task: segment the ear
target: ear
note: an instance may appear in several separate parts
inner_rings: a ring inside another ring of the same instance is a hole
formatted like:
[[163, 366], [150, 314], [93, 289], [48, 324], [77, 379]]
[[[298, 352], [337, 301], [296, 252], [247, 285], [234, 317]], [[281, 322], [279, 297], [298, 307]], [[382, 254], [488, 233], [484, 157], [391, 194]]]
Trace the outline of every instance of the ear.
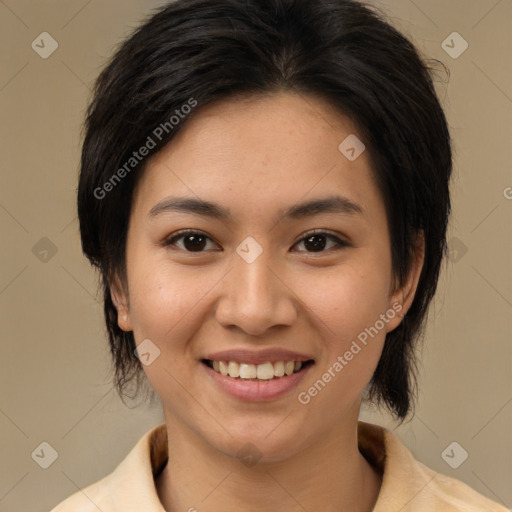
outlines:
[[424, 262], [425, 246], [424, 231], [420, 231], [416, 237], [414, 251], [408, 275], [403, 285], [393, 290], [390, 296], [389, 303], [389, 308], [397, 313], [395, 317], [388, 322], [386, 331], [389, 332], [393, 330], [399, 325], [409, 309], [414, 299]]
[[127, 288], [121, 278], [116, 274], [110, 283], [110, 293], [112, 301], [117, 310], [118, 324], [119, 328], [127, 332], [132, 331], [133, 329], [130, 316], [129, 297]]

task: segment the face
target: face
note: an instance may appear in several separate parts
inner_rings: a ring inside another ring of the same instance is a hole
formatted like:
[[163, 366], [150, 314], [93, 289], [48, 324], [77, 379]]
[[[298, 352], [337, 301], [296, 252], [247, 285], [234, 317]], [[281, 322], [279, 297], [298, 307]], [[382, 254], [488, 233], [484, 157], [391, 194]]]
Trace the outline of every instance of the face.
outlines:
[[374, 180], [368, 151], [351, 161], [337, 148], [346, 137], [358, 134], [351, 122], [317, 97], [280, 93], [270, 96], [226, 101], [204, 107], [163, 150], [150, 160], [135, 192], [127, 239], [127, 286], [115, 288], [113, 296], [122, 330], [133, 330], [137, 345], [144, 342], [145, 374], [161, 399], [169, 427], [213, 449], [233, 456], [248, 441], [271, 459], [281, 460], [324, 439], [327, 434], [357, 415], [362, 394], [376, 368], [387, 333], [399, 324], [412, 300], [421, 264], [402, 288], [394, 290], [389, 235], [384, 202]]

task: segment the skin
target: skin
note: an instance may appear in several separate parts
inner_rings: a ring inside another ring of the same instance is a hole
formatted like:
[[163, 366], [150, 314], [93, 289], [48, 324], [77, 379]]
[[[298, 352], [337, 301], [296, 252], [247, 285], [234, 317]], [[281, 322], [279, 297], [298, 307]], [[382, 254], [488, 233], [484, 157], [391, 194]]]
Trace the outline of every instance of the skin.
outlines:
[[[398, 302], [404, 316], [413, 299], [423, 261], [423, 246], [420, 242], [408, 280], [399, 288], [394, 285], [387, 219], [383, 201], [372, 175], [369, 150], [350, 162], [337, 148], [349, 134], [358, 134], [352, 123], [320, 98], [281, 91], [272, 95], [225, 100], [202, 108], [161, 152], [150, 159], [135, 192], [127, 240], [127, 282], [115, 281], [111, 287], [121, 329], [133, 332], [137, 344], [148, 337], [162, 352], [144, 371], [163, 404], [169, 443], [169, 462], [155, 486], [167, 512], [196, 508], [202, 511], [310, 510], [371, 512], [381, 487], [381, 475], [362, 457], [357, 444], [357, 424], [362, 394], [379, 362], [386, 334], [402, 321], [397, 315], [305, 406], [297, 400], [298, 391], [307, 391], [366, 328]], [[281, 347], [309, 355], [315, 362], [296, 389], [271, 401], [250, 403], [226, 394], [207, 378], [200, 360], [206, 353], [235, 348]], [[230, 223], [194, 213], [169, 211], [150, 219], [147, 212], [168, 196], [192, 197], [215, 202], [232, 212]], [[342, 195], [361, 207], [362, 213], [321, 213], [298, 219], [282, 219], [279, 212], [302, 201], [335, 195]], [[187, 251], [183, 238], [166, 247], [162, 242], [181, 229], [199, 230], [210, 238], [202, 252]], [[325, 250], [316, 253], [305, 241], [305, 234], [314, 228], [347, 242], [342, 247], [327, 236]], [[249, 265], [235, 250], [248, 235], [254, 238], [264, 251]], [[256, 465], [247, 468], [236, 455], [247, 442], [257, 447], [262, 456]]]

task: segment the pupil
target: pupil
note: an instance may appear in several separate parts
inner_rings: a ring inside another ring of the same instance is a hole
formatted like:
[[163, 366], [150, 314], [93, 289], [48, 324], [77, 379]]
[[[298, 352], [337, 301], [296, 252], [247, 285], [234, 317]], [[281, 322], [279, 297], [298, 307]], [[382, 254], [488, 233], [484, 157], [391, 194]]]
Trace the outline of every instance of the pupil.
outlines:
[[187, 235], [184, 239], [184, 244], [187, 249], [194, 251], [200, 250], [204, 248], [205, 244], [205, 237], [201, 235], [193, 234], [191, 235]]
[[312, 235], [305, 241], [305, 245], [307, 249], [312, 249], [312, 251], [319, 251], [325, 248], [326, 243], [325, 236], [321, 235]]

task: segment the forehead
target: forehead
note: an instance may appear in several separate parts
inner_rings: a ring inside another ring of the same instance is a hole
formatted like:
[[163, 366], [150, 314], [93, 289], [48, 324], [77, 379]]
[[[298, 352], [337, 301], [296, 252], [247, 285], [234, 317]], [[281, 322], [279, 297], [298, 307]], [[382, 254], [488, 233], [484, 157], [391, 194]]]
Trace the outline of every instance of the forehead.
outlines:
[[255, 214], [283, 208], [301, 200], [339, 193], [365, 208], [380, 200], [374, 181], [368, 152], [364, 150], [356, 159], [351, 160], [339, 149], [344, 140], [360, 140], [354, 124], [325, 101], [313, 96], [281, 92], [270, 95], [225, 100], [202, 107], [185, 124], [169, 144], [149, 161], [136, 191], [135, 208], [148, 212], [157, 202], [168, 196], [186, 195], [229, 205], [239, 215], [248, 212]]

